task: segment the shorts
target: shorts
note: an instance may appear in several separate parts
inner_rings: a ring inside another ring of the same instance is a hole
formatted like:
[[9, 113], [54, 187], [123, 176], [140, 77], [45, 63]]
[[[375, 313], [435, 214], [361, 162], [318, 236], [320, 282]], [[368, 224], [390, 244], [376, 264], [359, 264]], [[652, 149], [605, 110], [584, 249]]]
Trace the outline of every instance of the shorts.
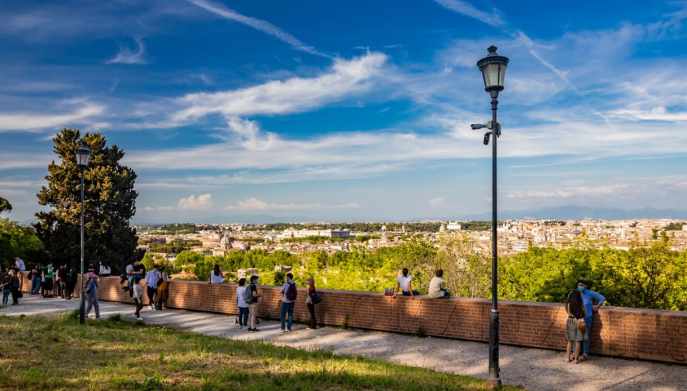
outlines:
[[133, 298], [136, 299], [142, 300], [144, 294], [144, 290], [142, 286], [139, 284], [134, 284], [133, 287]]
[[[582, 342], [587, 340], [587, 333], [581, 331], [578, 326], [578, 320], [574, 318], [568, 317], [566, 324], [566, 337], [568, 341], [577, 342]], [[584, 322], [583, 319], [579, 319], [579, 322]]]

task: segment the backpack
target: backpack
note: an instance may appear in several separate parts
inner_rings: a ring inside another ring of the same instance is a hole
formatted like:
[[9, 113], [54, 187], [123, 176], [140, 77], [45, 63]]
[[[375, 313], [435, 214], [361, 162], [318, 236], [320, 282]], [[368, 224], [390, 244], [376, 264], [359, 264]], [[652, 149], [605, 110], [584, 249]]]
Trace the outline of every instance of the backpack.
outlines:
[[243, 295], [243, 299], [246, 304], [253, 304], [255, 300], [256, 303], [257, 302], [256, 298], [253, 292], [253, 288], [254, 288], [253, 284], [250, 284], [245, 290]]
[[295, 301], [297, 298], [297, 289], [296, 285], [293, 281], [292, 283], [288, 283], [288, 285], [285, 294], [285, 298], [290, 301]]

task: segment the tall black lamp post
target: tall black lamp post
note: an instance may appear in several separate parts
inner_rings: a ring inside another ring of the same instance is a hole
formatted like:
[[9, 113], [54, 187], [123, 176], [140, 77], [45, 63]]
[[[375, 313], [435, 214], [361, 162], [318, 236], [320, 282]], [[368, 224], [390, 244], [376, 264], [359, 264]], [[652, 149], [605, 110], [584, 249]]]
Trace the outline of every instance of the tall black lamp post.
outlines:
[[498, 277], [497, 214], [497, 140], [501, 133], [501, 127], [497, 120], [498, 93], [503, 90], [505, 74], [509, 59], [496, 53], [497, 48], [491, 45], [488, 49], [488, 55], [477, 62], [478, 67], [482, 73], [485, 89], [490, 94], [491, 100], [492, 120], [486, 124], [475, 124], [471, 125], [473, 129], [487, 128], [491, 130], [484, 135], [484, 144], [488, 145], [491, 137], [492, 145], [492, 273], [492, 306], [490, 318], [489, 349], [489, 381], [492, 387], [498, 388], [501, 384], [499, 362], [499, 327], [498, 294], [497, 289]]
[[81, 278], [80, 301], [80, 310], [79, 319], [81, 324], [85, 323], [85, 303], [84, 280], [84, 172], [89, 162], [91, 150], [83, 141], [77, 149], [76, 158], [77, 164], [80, 170], [80, 190], [81, 200], [80, 223], [80, 268]]

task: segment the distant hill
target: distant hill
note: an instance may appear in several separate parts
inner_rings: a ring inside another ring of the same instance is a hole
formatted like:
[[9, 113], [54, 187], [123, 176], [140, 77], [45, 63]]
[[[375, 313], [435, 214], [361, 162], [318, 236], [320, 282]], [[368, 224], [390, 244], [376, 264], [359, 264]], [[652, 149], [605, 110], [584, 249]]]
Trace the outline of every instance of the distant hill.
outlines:
[[[657, 218], [680, 219], [687, 219], [687, 210], [659, 209], [652, 208], [632, 209], [597, 208], [593, 207], [573, 206], [562, 206], [559, 207], [513, 211], [503, 211], [499, 213], [499, 219], [524, 219], [528, 218], [537, 219], [559, 219], [566, 220], [590, 218], [613, 220], [628, 219]], [[463, 219], [474, 220], [483, 220], [491, 218], [490, 212], [481, 214], [463, 217]]]

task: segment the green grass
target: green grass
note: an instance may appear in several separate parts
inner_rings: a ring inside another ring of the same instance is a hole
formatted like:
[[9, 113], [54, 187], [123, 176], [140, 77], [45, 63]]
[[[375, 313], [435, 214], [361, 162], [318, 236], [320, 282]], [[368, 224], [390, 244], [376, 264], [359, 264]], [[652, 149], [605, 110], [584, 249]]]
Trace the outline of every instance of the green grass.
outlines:
[[[105, 321], [89, 321], [85, 327], [79, 325], [72, 313], [58, 318], [34, 317], [0, 317], [0, 333], [3, 342], [0, 351], [0, 389], [80, 389], [97, 390], [101, 389], [148, 390], [172, 389], [316, 390], [481, 390], [486, 388], [485, 382], [474, 378], [391, 364], [382, 361], [344, 356], [337, 356], [327, 352], [309, 352], [262, 343], [235, 341], [164, 328], [126, 322], [118, 318]], [[504, 387], [508, 391], [516, 388]]]

